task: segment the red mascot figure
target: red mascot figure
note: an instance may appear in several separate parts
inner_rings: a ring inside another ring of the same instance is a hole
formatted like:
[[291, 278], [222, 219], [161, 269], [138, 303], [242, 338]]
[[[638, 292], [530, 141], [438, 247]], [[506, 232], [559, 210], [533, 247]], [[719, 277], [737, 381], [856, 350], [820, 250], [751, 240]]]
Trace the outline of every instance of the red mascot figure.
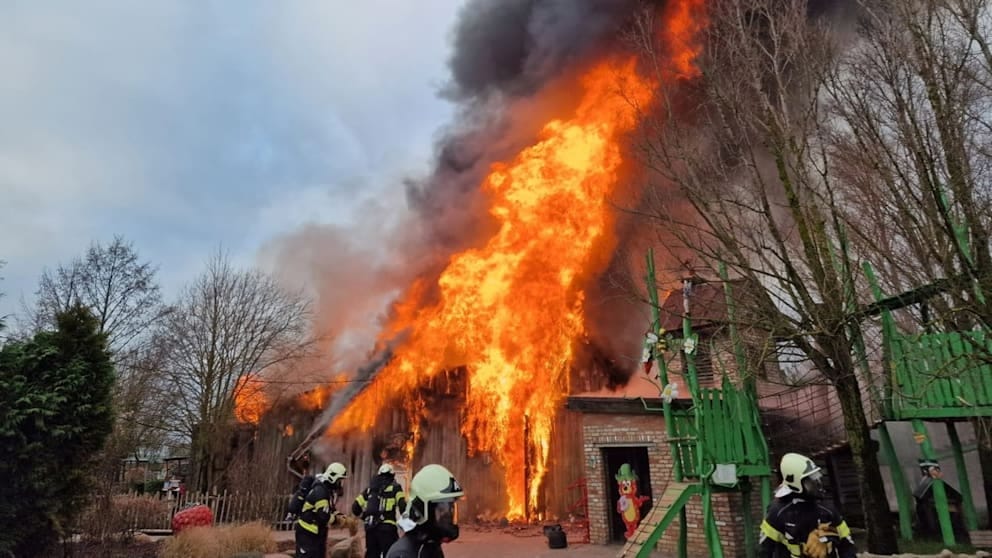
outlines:
[[641, 520], [641, 507], [651, 498], [638, 495], [638, 476], [628, 463], [623, 463], [615, 477], [618, 484], [619, 497], [617, 503], [617, 512], [621, 517], [626, 527], [625, 538], [629, 539], [633, 538]]

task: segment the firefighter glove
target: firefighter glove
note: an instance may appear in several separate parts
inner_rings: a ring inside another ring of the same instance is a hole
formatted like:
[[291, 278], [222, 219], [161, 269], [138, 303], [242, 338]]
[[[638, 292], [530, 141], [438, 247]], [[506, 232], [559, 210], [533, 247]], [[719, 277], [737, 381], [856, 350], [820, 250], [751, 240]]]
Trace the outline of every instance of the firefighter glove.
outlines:
[[809, 558], [827, 558], [832, 554], [835, 542], [839, 541], [839, 537], [836, 528], [827, 523], [820, 523], [817, 529], [811, 531], [803, 548], [803, 555]]

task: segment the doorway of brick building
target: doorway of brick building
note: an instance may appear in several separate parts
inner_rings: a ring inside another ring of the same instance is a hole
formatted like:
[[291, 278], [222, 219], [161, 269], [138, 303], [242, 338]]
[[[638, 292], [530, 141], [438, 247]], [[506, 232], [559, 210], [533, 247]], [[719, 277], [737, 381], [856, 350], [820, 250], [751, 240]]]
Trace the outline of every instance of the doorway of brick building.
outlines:
[[[630, 525], [635, 525], [651, 510], [653, 503], [649, 470], [647, 447], [613, 447], [603, 448], [603, 462], [605, 466], [607, 503], [610, 522], [610, 540], [616, 542], [624, 542]], [[621, 498], [621, 489], [624, 493], [623, 502]]]

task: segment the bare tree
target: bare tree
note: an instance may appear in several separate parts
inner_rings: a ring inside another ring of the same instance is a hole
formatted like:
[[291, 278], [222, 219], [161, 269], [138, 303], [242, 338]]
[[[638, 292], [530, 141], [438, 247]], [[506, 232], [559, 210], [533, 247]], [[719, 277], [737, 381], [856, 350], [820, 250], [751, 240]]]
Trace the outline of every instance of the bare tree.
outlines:
[[193, 282], [185, 288], [164, 322], [161, 335], [168, 352], [167, 372], [177, 425], [191, 441], [197, 477], [195, 484], [202, 489], [215, 488], [223, 483], [235, 418], [235, 402], [242, 390], [257, 389], [254, 380], [262, 380], [267, 371], [280, 364], [304, 356], [311, 345], [308, 335], [310, 307], [301, 295], [284, 291], [273, 278], [257, 270], [236, 270], [224, 255], [218, 254], [209, 260], [206, 270]]
[[[868, 214], [851, 240], [883, 270], [881, 276], [890, 292], [901, 292], [942, 280], [950, 287], [944, 294], [927, 300], [931, 327], [961, 330], [992, 327], [992, 149], [992, 52], [988, 38], [992, 29], [992, 4], [987, 0], [861, 0], [863, 14], [854, 48], [850, 49], [826, 88], [837, 121], [833, 136], [836, 152], [836, 169], [850, 187], [860, 212]], [[986, 419], [976, 420], [986, 495], [992, 498], [992, 423]], [[992, 358], [980, 343], [975, 350], [981, 359]]]
[[83, 257], [43, 272], [36, 296], [35, 308], [30, 312], [32, 325], [39, 329], [53, 326], [54, 316], [77, 303], [87, 307], [99, 320], [101, 334], [106, 334], [109, 346], [116, 357], [122, 357], [129, 346], [150, 328], [163, 311], [160, 289], [155, 279], [156, 269], [150, 262], [142, 261], [131, 243], [117, 235], [108, 245], [93, 243]]
[[109, 244], [93, 243], [82, 257], [43, 272], [33, 308], [26, 309], [30, 329], [37, 330], [54, 327], [55, 316], [79, 303], [88, 308], [98, 320], [100, 332], [106, 335], [115, 367], [114, 401], [117, 418], [114, 431], [105, 446], [103, 469], [107, 482], [115, 480], [119, 459], [160, 445], [163, 435], [161, 408], [155, 401], [160, 389], [158, 371], [148, 366], [150, 329], [164, 313], [160, 288], [155, 277], [156, 269], [149, 261], [142, 261], [133, 244], [116, 235]]
[[871, 380], [867, 366], [859, 366], [858, 350], [861, 334], [852, 316], [857, 310], [858, 256], [849, 243], [844, 218], [847, 201], [832, 169], [828, 137], [828, 117], [821, 103], [824, 83], [837, 63], [837, 36], [828, 19], [813, 17], [807, 0], [738, 0], [707, 3], [709, 25], [698, 61], [701, 74], [686, 82], [659, 54], [671, 45], [657, 44], [653, 34], [644, 34], [639, 44], [647, 51], [664, 90], [660, 109], [646, 118], [645, 132], [638, 146], [646, 164], [658, 176], [658, 186], [649, 194], [650, 214], [696, 258], [691, 265], [715, 276], [718, 263], [725, 262], [733, 278], [743, 282], [755, 297], [741, 313], [748, 316], [752, 336], [762, 331], [768, 348], [804, 357], [837, 394], [857, 472], [869, 550], [879, 553], [895, 553], [897, 546], [869, 424], [863, 392]]

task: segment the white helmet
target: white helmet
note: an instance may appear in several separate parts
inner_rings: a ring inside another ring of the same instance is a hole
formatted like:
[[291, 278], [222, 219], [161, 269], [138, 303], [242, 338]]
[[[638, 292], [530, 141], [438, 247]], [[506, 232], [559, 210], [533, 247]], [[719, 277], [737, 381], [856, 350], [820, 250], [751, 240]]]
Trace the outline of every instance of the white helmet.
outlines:
[[388, 463], [384, 462], [378, 470], [378, 474], [383, 475], [381, 474], [385, 474], [394, 475], [394, 469], [392, 465]]
[[443, 466], [435, 464], [425, 465], [411, 480], [406, 516], [412, 521], [420, 525], [427, 521], [429, 513], [429, 504], [434, 503], [448, 503], [452, 504], [458, 499], [464, 496], [463, 490], [451, 472]]
[[[814, 488], [818, 491], [823, 487], [819, 485], [823, 475], [821, 469], [812, 460], [805, 456], [797, 453], [786, 453], [780, 461], [780, 472], [783, 479], [783, 484], [791, 492], [800, 494], [813, 492]], [[809, 494], [813, 497], [818, 494]]]
[[347, 468], [342, 464], [338, 462], [333, 462], [328, 466], [323, 475], [322, 481], [332, 483], [332, 484], [343, 478], [347, 478]]

